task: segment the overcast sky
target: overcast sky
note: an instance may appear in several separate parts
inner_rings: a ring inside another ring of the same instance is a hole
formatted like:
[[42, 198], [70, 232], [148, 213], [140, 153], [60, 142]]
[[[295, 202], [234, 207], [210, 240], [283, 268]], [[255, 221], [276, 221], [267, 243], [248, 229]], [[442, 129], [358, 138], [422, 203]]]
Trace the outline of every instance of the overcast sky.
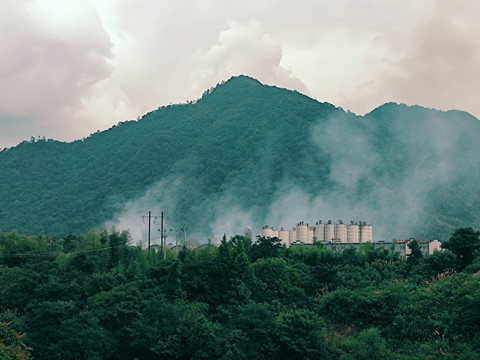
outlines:
[[361, 115], [388, 101], [426, 106], [443, 110], [460, 109], [480, 117], [480, 0], [297, 0], [249, 0], [239, 1], [217, 0], [134, 0], [2, 0], [0, 62], [0, 149], [37, 135], [67, 141], [84, 138], [97, 130], [104, 130], [121, 121], [133, 119], [161, 106], [199, 98], [203, 91], [234, 75], [243, 74], [252, 76], [264, 83], [297, 90], [321, 101], [326, 101]]

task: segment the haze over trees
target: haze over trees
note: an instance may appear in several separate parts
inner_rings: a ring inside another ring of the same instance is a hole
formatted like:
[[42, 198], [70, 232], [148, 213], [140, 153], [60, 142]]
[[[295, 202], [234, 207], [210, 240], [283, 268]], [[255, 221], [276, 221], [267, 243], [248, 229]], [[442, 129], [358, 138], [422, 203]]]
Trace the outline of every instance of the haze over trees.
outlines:
[[[375, 227], [375, 238], [389, 240], [393, 237], [438, 238], [445, 241], [454, 229], [479, 223], [480, 194], [478, 190], [480, 121], [467, 114], [457, 111], [442, 112], [414, 106], [386, 104], [361, 117], [326, 103], [321, 103], [296, 92], [263, 85], [250, 77], [238, 76], [208, 91], [198, 101], [164, 107], [143, 116], [140, 120], [123, 122], [106, 131], [93, 134], [85, 139], [69, 143], [34, 138], [0, 153], [0, 231], [9, 232], [15, 229], [22, 233], [35, 235], [42, 231], [58, 237], [84, 233], [111, 221], [121, 228], [127, 228], [149, 210], [165, 210], [172, 220], [172, 228], [187, 224], [191, 232], [204, 242], [209, 234], [239, 233], [247, 226], [255, 230], [266, 224], [289, 226], [300, 220], [337, 219], [371, 221]], [[281, 209], [289, 207], [289, 215]]]
[[[280, 247], [278, 239], [252, 238], [244, 235], [223, 238], [219, 246], [204, 245], [194, 250], [185, 249], [177, 256], [169, 250], [165, 261], [160, 254], [129, 245], [129, 233], [115, 230], [57, 239], [43, 235], [33, 237], [12, 233], [0, 233], [0, 358], [5, 359], [225, 359], [466, 359], [477, 359], [480, 355], [480, 254], [472, 246], [471, 262], [466, 263], [464, 253], [447, 250], [426, 256], [416, 254], [406, 259], [388, 249], [378, 249], [367, 243], [357, 252], [352, 247], [339, 254], [325, 249], [320, 244], [310, 247], [298, 246], [287, 249]], [[478, 239], [470, 236], [476, 230], [459, 228], [448, 241], [476, 246]]]

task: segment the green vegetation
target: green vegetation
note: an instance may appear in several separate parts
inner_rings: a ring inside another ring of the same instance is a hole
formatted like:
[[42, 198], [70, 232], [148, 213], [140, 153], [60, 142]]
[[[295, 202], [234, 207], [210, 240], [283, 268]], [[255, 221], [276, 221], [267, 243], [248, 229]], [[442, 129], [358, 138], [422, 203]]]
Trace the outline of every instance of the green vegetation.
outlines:
[[[0, 358], [5, 359], [317, 359], [477, 359], [480, 355], [480, 278], [477, 265], [480, 261], [478, 247], [479, 233], [469, 228], [456, 230], [444, 247], [452, 249], [422, 257], [412, 244], [412, 255], [405, 259], [387, 249], [376, 249], [367, 243], [358, 253], [351, 248], [339, 254], [325, 249], [319, 244], [309, 248], [302, 246], [285, 249], [274, 239], [260, 238], [252, 242], [248, 235], [222, 239], [220, 246], [204, 245], [194, 250], [184, 250], [177, 256], [168, 250], [166, 261], [160, 254], [129, 245], [129, 232], [110, 231], [56, 239], [45, 235], [24, 236], [14, 232], [0, 234]], [[456, 249], [470, 249], [467, 256]]]
[[[85, 139], [69, 143], [34, 138], [0, 152], [0, 231], [9, 232], [15, 229], [24, 234], [37, 234], [41, 231], [58, 237], [85, 233], [104, 224], [118, 213], [130, 210], [137, 220], [154, 206], [167, 212], [177, 228], [184, 224], [203, 242], [212, 231], [212, 223], [233, 208], [232, 217], [243, 211], [249, 214], [256, 229], [262, 226], [279, 204], [288, 203], [295, 221], [299, 221], [288, 200], [311, 199], [296, 206], [306, 208], [318, 204], [318, 209], [325, 210], [343, 208], [343, 213], [332, 210], [323, 216], [336, 216], [373, 222], [377, 239], [387, 239], [386, 236], [446, 239], [455, 228], [467, 227], [480, 222], [480, 195], [478, 191], [480, 122], [470, 115], [457, 111], [445, 112], [388, 103], [361, 118], [326, 103], [320, 103], [296, 92], [263, 85], [251, 78], [240, 75], [208, 91], [197, 102], [163, 107], [145, 115], [138, 121], [125, 121], [106, 131], [95, 133]], [[314, 208], [311, 216], [321, 216]]]

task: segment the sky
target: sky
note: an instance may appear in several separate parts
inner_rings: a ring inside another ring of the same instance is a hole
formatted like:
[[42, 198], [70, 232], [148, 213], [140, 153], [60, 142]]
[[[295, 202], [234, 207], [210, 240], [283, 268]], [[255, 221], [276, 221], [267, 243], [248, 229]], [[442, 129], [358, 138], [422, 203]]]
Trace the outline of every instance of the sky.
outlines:
[[23, 140], [40, 137], [69, 141], [83, 138], [98, 130], [105, 130], [121, 121], [136, 119], [161, 106], [198, 99], [204, 91], [233, 76], [243, 74], [254, 77], [266, 84], [299, 91], [321, 102], [328, 102], [358, 114], [364, 114], [389, 101], [446, 110], [453, 109], [467, 111], [480, 119], [480, 21], [480, 2], [476, 0], [297, 0], [246, 0], [242, 1], [218, 0], [135, 0], [2, 0], [3, 10], [0, 14], [2, 41], [0, 49], [0, 148], [14, 146]]

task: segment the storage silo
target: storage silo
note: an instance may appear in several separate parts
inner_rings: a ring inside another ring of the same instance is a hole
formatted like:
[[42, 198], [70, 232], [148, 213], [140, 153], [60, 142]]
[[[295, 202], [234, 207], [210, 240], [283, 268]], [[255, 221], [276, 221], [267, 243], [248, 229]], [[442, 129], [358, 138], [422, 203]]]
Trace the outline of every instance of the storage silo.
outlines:
[[371, 224], [368, 225], [369, 231], [369, 241], [372, 242], [373, 242], [373, 225]]
[[307, 243], [307, 238], [308, 226], [302, 220], [301, 222], [297, 224], [297, 230], [296, 228], [297, 234], [297, 238], [296, 240], [302, 243]]
[[373, 240], [373, 230], [372, 225], [370, 225], [366, 222], [365, 221], [361, 221], [360, 224], [360, 231], [359, 229], [360, 235], [359, 234], [360, 240], [360, 242], [372, 242]]
[[272, 233], [271, 237], [273, 238], [277, 237], [275, 238], [278, 238], [279, 232], [279, 231], [272, 228]]
[[328, 220], [327, 224], [325, 224], [324, 233], [325, 242], [329, 243], [334, 241], [335, 235], [335, 226], [332, 221], [333, 220]]
[[314, 228], [307, 225], [307, 239], [306, 243], [311, 244], [313, 244], [314, 234]]
[[289, 243], [290, 245], [296, 242], [297, 237], [297, 233], [295, 228], [292, 229], [294, 230], [289, 231]]
[[325, 242], [324, 231], [324, 225], [321, 220], [319, 222], [318, 220], [315, 226], [315, 231], [314, 235], [317, 242]]
[[351, 224], [347, 225], [347, 242], [350, 243], [356, 243], [360, 242], [359, 239], [359, 225], [357, 224], [353, 221], [351, 221]]
[[282, 244], [282, 245], [286, 245], [288, 248], [290, 243], [289, 240], [289, 231], [284, 229], [282, 226], [278, 232], [278, 237], [280, 240]]
[[347, 229], [346, 224], [343, 223], [343, 220], [339, 220], [338, 222], [339, 223], [335, 225], [335, 236], [336, 242], [342, 243], [346, 243], [347, 241]]
[[261, 237], [270, 238], [272, 237], [272, 232], [273, 228], [266, 226], [264, 226], [261, 231]]

